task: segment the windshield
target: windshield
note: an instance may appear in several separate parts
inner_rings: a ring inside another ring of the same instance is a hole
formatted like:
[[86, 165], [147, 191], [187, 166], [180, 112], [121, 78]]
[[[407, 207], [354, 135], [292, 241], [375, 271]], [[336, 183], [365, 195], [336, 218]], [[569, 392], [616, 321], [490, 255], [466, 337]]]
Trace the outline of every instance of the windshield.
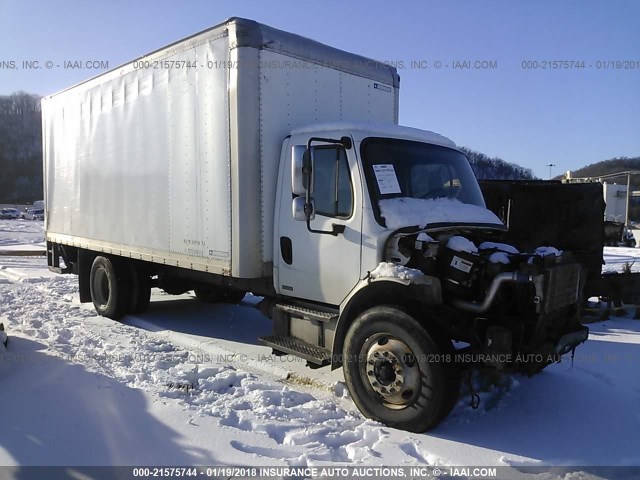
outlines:
[[[383, 224], [384, 220], [381, 216], [381, 208], [392, 206], [414, 211], [423, 209], [427, 218], [417, 224], [464, 221], [473, 224], [476, 218], [471, 212], [486, 211], [483, 196], [467, 159], [461, 152], [450, 148], [413, 141], [383, 138], [369, 138], [362, 141], [361, 152], [368, 186], [378, 221]], [[464, 218], [457, 219], [455, 214], [429, 219], [429, 210], [433, 211], [438, 210], [465, 213]], [[486, 215], [479, 215], [476, 223], [499, 223], [498, 218], [492, 215], [489, 222]], [[387, 214], [386, 226], [391, 227]]]

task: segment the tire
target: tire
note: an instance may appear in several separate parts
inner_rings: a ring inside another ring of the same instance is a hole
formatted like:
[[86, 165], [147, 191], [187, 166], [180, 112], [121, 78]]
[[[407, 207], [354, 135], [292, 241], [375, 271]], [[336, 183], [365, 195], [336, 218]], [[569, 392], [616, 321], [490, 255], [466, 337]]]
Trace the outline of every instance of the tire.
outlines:
[[429, 333], [412, 317], [397, 307], [379, 306], [370, 309], [358, 316], [347, 332], [343, 352], [343, 364], [345, 379], [352, 398], [359, 409], [366, 417], [379, 421], [389, 426], [413, 432], [423, 432], [436, 426], [447, 416], [457, 401], [460, 383], [460, 372], [454, 361], [454, 349], [449, 341]]
[[145, 312], [148, 308], [150, 302], [151, 288], [151, 281], [148, 272], [143, 268], [138, 267], [134, 264], [130, 264], [131, 296], [128, 312], [132, 314], [140, 314]]
[[123, 317], [130, 305], [131, 299], [131, 286], [130, 273], [126, 267], [118, 259], [104, 256], [97, 256], [94, 260], [91, 268], [90, 279], [90, 287], [91, 299], [98, 314], [112, 319], [117, 320]]
[[206, 303], [219, 303], [221, 302], [235, 304], [240, 303], [246, 294], [246, 292], [229, 287], [224, 287], [213, 285], [207, 285], [194, 288], [194, 292], [199, 301]]

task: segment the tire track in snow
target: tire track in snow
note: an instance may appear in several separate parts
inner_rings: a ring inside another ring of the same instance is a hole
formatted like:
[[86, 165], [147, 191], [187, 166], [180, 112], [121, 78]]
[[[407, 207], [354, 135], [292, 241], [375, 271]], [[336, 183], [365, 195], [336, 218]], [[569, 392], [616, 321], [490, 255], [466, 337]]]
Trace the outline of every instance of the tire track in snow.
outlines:
[[217, 346], [199, 344], [187, 336], [176, 332], [152, 332], [96, 316], [94, 312], [78, 304], [75, 278], [55, 277], [49, 279], [0, 285], [0, 313], [11, 331], [37, 339], [48, 346], [50, 352], [71, 362], [83, 364], [89, 369], [143, 390], [163, 401], [174, 401], [194, 416], [210, 416], [216, 418], [223, 429], [235, 429], [256, 434], [255, 445], [235, 440], [229, 443], [240, 455], [249, 455], [297, 466], [337, 462], [346, 463], [383, 463], [381, 451], [396, 450], [396, 461], [414, 464], [422, 462], [417, 456], [405, 453], [398, 445], [389, 445], [389, 432], [381, 425], [363, 418], [348, 399], [337, 397], [335, 393], [343, 396], [343, 388], [299, 378], [278, 367], [258, 368], [250, 362], [222, 364], [191, 362], [189, 348], [218, 355], [228, 353]]

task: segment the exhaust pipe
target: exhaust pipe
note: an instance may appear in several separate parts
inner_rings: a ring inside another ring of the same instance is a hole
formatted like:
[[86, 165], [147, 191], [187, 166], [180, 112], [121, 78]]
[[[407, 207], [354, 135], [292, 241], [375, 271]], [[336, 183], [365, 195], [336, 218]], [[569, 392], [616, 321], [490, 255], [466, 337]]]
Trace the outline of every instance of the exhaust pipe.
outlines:
[[486, 312], [491, 307], [500, 288], [505, 283], [528, 283], [533, 281], [532, 276], [523, 274], [519, 272], [505, 272], [495, 276], [482, 303], [467, 301], [460, 299], [453, 299], [452, 304], [457, 308], [478, 314]]

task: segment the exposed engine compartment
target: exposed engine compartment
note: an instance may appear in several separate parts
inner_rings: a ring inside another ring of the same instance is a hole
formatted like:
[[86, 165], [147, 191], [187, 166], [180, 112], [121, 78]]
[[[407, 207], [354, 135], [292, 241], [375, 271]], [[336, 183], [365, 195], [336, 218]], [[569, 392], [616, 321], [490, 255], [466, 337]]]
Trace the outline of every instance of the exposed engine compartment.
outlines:
[[[474, 352], [509, 352], [515, 355], [524, 353], [552, 355], [544, 358], [544, 364], [551, 363], [586, 339], [586, 329], [580, 325], [578, 304], [580, 300], [581, 265], [574, 261], [570, 252], [564, 252], [548, 246], [540, 246], [532, 252], [522, 252], [516, 246], [499, 242], [480, 231], [453, 229], [439, 232], [413, 231], [397, 231], [388, 240], [385, 248], [386, 260], [439, 279], [442, 289], [443, 305], [456, 313], [449, 318], [451, 336], [469, 343]], [[524, 365], [531, 362], [518, 362]]]
[[[552, 247], [542, 246], [529, 253], [521, 253], [515, 246], [503, 243], [479, 240], [469, 235], [465, 236], [450, 232], [429, 235], [425, 232], [402, 233], [398, 232], [387, 242], [386, 257], [388, 261], [419, 270], [425, 274], [435, 276], [442, 280], [443, 291], [447, 293], [446, 300], [454, 301], [465, 310], [482, 313], [493, 305], [487, 305], [482, 310], [477, 302], [482, 302], [490, 291], [492, 283], [530, 284], [537, 289], [531, 291], [531, 303], [539, 306], [532, 309], [541, 312], [541, 301], [545, 297], [539, 276], [544, 274], [546, 270], [555, 266], [571, 263], [579, 269], [578, 264], [573, 263], [570, 253], [565, 253]], [[578, 300], [576, 294], [567, 299], [571, 304]], [[467, 300], [468, 308], [464, 307], [465, 303], [456, 300]]]

